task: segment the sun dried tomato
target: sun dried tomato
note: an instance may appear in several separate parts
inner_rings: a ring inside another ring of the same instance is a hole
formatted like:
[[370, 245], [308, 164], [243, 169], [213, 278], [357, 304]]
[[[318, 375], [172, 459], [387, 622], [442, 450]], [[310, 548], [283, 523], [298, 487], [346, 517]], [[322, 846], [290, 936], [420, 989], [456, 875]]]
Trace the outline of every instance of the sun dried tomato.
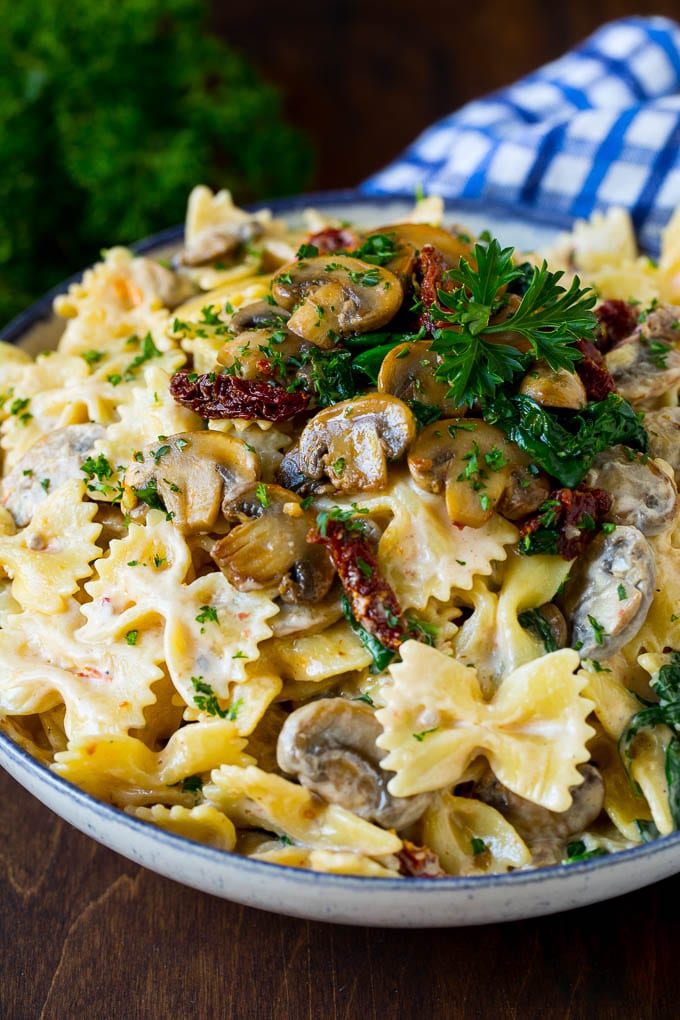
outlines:
[[609, 392], [614, 392], [616, 388], [615, 381], [607, 369], [603, 356], [593, 342], [587, 339], [579, 339], [577, 346], [582, 355], [582, 359], [575, 365], [576, 371], [584, 386], [588, 399], [597, 401], [605, 398]]
[[404, 839], [402, 849], [396, 855], [400, 863], [400, 873], [409, 877], [436, 878], [445, 877], [447, 873], [442, 870], [438, 855], [426, 846], [418, 846]]
[[264, 420], [275, 422], [289, 420], [308, 406], [309, 395], [300, 391], [290, 392], [283, 386], [221, 374], [209, 373], [196, 376], [185, 371], [174, 373], [170, 381], [170, 392], [176, 402], [189, 408], [205, 419], [222, 419], [235, 418]]
[[359, 239], [355, 232], [348, 228], [333, 228], [329, 227], [308, 236], [306, 243], [313, 245], [317, 248], [320, 254], [326, 254], [344, 251], [351, 251], [359, 246]]
[[603, 302], [594, 310], [598, 321], [598, 347], [605, 353], [618, 343], [633, 333], [638, 323], [638, 306], [625, 301], [616, 299], [612, 299]]
[[610, 509], [612, 500], [610, 494], [604, 490], [595, 488], [574, 490], [567, 488], [552, 491], [548, 500], [540, 507], [538, 512], [526, 520], [520, 530], [520, 551], [526, 554], [546, 553], [559, 555], [566, 560], [571, 560], [581, 554], [598, 530], [597, 525]]
[[361, 529], [349, 527], [344, 521], [328, 519], [323, 528], [323, 534], [317, 529], [311, 530], [307, 541], [322, 544], [327, 548], [348, 598], [352, 614], [359, 624], [385, 647], [396, 651], [405, 640], [411, 636], [396, 595], [381, 574], [372, 545]]
[[446, 291], [453, 289], [452, 283], [444, 278], [444, 274], [447, 268], [447, 264], [443, 255], [437, 248], [430, 244], [425, 244], [418, 254], [416, 268], [416, 278], [420, 281], [419, 296], [421, 307], [418, 316], [419, 325], [431, 332], [438, 324], [436, 312], [437, 308], [438, 292], [441, 288]]

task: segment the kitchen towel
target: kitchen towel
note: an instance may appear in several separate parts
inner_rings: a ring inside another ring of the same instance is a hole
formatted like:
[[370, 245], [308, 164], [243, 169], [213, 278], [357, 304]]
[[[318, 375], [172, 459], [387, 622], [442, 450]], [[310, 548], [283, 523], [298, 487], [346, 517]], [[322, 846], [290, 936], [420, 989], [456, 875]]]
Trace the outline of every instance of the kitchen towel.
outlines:
[[572, 51], [508, 87], [471, 102], [428, 128], [399, 158], [359, 186], [367, 194], [409, 193], [422, 188], [425, 193], [500, 204], [548, 216], [588, 217], [593, 211], [621, 205], [630, 210], [641, 244], [653, 251], [658, 248], [660, 231], [680, 200], [680, 25], [663, 17], [628, 17], [605, 25]]

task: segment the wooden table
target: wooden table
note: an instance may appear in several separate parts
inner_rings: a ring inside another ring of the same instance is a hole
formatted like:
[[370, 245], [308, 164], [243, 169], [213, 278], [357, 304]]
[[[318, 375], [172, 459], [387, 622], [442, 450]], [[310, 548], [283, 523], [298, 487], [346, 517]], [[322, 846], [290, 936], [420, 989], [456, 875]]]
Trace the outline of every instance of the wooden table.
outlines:
[[0, 771], [0, 961], [0, 1017], [4, 1020], [166, 1020], [222, 1020], [337, 1020], [394, 1020], [574, 1018], [593, 1020], [660, 1020], [679, 1016], [680, 946], [679, 924], [680, 876], [618, 900], [557, 916], [503, 925], [444, 930], [388, 930], [342, 927], [275, 916], [204, 895], [159, 877], [99, 846], [56, 817]]

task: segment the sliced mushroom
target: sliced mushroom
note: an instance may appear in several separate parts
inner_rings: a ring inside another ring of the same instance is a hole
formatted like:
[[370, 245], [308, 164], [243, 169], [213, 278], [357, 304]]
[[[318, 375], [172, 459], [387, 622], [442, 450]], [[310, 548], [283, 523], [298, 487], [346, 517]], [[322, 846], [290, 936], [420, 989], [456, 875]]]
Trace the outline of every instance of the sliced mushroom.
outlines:
[[293, 311], [287, 326], [292, 332], [322, 348], [332, 349], [337, 339], [377, 329], [387, 324], [400, 309], [403, 298], [403, 288], [399, 278], [388, 270], [354, 258], [342, 255], [327, 255], [288, 264], [278, 271], [272, 282], [272, 294], [279, 305]]
[[664, 459], [675, 471], [676, 484], [680, 484], [680, 406], [645, 412], [644, 425], [650, 437], [650, 453], [652, 457]]
[[459, 526], [481, 527], [497, 508], [511, 519], [517, 519], [537, 509], [549, 494], [549, 484], [530, 468], [530, 461], [500, 430], [478, 419], [452, 418], [435, 422], [423, 429], [409, 452], [408, 466], [415, 483], [423, 490], [436, 493], [444, 492], [451, 521]]
[[409, 408], [398, 398], [386, 394], [370, 393], [356, 399], [344, 401], [326, 408], [315, 415], [303, 429], [299, 443], [299, 466], [304, 474], [313, 479], [320, 479], [325, 473], [335, 488], [345, 491], [380, 489], [387, 485], [387, 459], [395, 460], [404, 454], [415, 437], [415, 420]]
[[609, 534], [601, 533], [593, 539], [583, 556], [576, 561], [560, 604], [571, 627], [571, 643], [580, 649], [581, 657], [599, 660], [609, 658], [635, 637], [645, 620], [654, 595], [656, 569], [653, 551], [644, 535], [633, 526], [618, 526]]
[[378, 228], [366, 235], [367, 239], [379, 235], [384, 235], [394, 241], [397, 251], [394, 257], [385, 265], [392, 273], [407, 277], [413, 270], [417, 254], [426, 245], [433, 246], [441, 253], [448, 268], [458, 267], [461, 256], [469, 256], [473, 246], [472, 241], [467, 235], [454, 234], [442, 227], [423, 223], [399, 223]]
[[440, 407], [444, 416], [462, 415], [466, 412], [447, 396], [451, 387], [446, 383], [435, 378], [435, 372], [442, 362], [442, 357], [430, 349], [430, 342], [403, 343], [388, 353], [382, 363], [378, 378], [378, 392], [394, 395], [407, 403], [416, 401], [429, 407]]
[[632, 335], [611, 349], [605, 356], [606, 367], [615, 381], [618, 392], [633, 404], [657, 397], [667, 392], [680, 382], [680, 353], [675, 347], [680, 338], [679, 309], [670, 305], [659, 305], [656, 309], [647, 313], [645, 320]]
[[275, 481], [284, 488], [288, 489], [304, 497], [310, 495], [320, 495], [330, 491], [334, 488], [328, 480], [323, 478], [317, 479], [312, 477], [304, 471], [300, 463], [300, 449], [299, 442], [295, 442], [285, 453], [275, 473]]
[[541, 867], [559, 863], [564, 857], [567, 843], [572, 836], [583, 833], [601, 813], [604, 803], [604, 784], [600, 772], [593, 765], [585, 765], [580, 768], [584, 778], [580, 785], [572, 787], [572, 804], [565, 812], [557, 813], [535, 804], [513, 793], [498, 780], [490, 770], [476, 783], [472, 791], [472, 796], [495, 808], [510, 822], [531, 850], [534, 866]]
[[191, 280], [162, 265], [154, 259], [142, 256], [134, 258], [131, 265], [131, 275], [134, 282], [149, 300], [155, 298], [165, 307], [169, 309], [174, 309], [196, 293], [196, 289]]
[[186, 246], [180, 256], [181, 263], [187, 266], [198, 266], [203, 265], [215, 259], [235, 253], [240, 246], [261, 237], [264, 232], [264, 226], [255, 219], [238, 222], [227, 223], [209, 227], [199, 232]]
[[259, 457], [241, 440], [221, 432], [209, 430], [176, 434], [162, 439], [138, 452], [125, 473], [123, 506], [132, 510], [140, 501], [152, 506], [162, 505], [171, 516], [173, 523], [185, 534], [210, 530], [216, 522], [224, 494], [234, 496], [258, 479], [260, 471]]
[[376, 747], [376, 740], [383, 730], [369, 707], [340, 698], [329, 698], [311, 702], [294, 711], [287, 719], [280, 733], [277, 746], [277, 762], [282, 771], [295, 776], [302, 785], [314, 791], [330, 803], [338, 804], [357, 814], [386, 828], [402, 829], [420, 817], [432, 799], [429, 793], [406, 798], [395, 798], [386, 790], [393, 773], [381, 770], [380, 763], [385, 753]]
[[605, 489], [611, 497], [611, 507], [605, 519], [621, 525], [632, 525], [646, 535], [655, 535], [666, 529], [675, 517], [677, 502], [677, 491], [674, 481], [652, 460], [646, 459], [622, 446], [617, 445], [598, 455], [583, 481], [585, 487]]
[[229, 323], [230, 330], [236, 334], [251, 330], [270, 329], [278, 329], [285, 328], [287, 322], [290, 317], [290, 312], [281, 306], [273, 305], [265, 300], [260, 300], [241, 306], [232, 316]]
[[[47, 498], [48, 494], [70, 479], [87, 477], [80, 469], [84, 461], [93, 453], [96, 442], [103, 437], [105, 430], [100, 424], [88, 423], [67, 426], [57, 429], [36, 442], [17, 463], [1, 482], [2, 503], [12, 515], [18, 527], [23, 527], [29, 523], [38, 506]], [[92, 492], [93, 499], [98, 494]]]
[[536, 362], [522, 380], [519, 391], [522, 395], [529, 396], [541, 406], [577, 410], [582, 408], [588, 403], [585, 388], [578, 375], [563, 368], [554, 371], [546, 362], [541, 360]]
[[299, 337], [287, 331], [284, 326], [276, 329], [266, 328], [245, 330], [226, 342], [217, 354], [217, 361], [233, 374], [245, 379], [255, 379], [270, 378], [282, 379], [286, 377], [288, 361], [292, 357], [297, 357], [303, 347], [309, 347]]
[[281, 603], [280, 612], [269, 623], [274, 637], [279, 638], [315, 634], [326, 629], [343, 617], [342, 600], [342, 590], [341, 586], [335, 586], [325, 598], [312, 604], [308, 602], [289, 603], [285, 602]]
[[333, 583], [335, 572], [329, 555], [324, 548], [307, 542], [307, 536], [314, 522], [314, 516], [304, 511], [296, 494], [278, 486], [260, 484], [247, 488], [234, 498], [225, 499], [223, 511], [228, 520], [239, 522], [230, 532], [213, 546], [212, 557], [230, 582], [241, 592], [278, 586], [281, 597], [288, 603], [315, 602], [325, 597]]

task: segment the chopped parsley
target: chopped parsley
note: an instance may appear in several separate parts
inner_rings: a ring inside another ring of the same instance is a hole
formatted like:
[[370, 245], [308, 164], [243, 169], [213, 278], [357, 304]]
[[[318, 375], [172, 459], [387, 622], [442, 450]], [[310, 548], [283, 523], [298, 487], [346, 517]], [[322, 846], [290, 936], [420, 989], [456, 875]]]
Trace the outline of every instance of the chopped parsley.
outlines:
[[138, 635], [138, 630], [131, 630], [125, 633], [125, 637], [126, 643], [131, 646], [137, 645]]
[[137, 487], [132, 487], [135, 494], [138, 499], [150, 507], [155, 509], [166, 510], [160, 495], [158, 491], [156, 479], [151, 477], [145, 486]]
[[256, 486], [256, 496], [261, 505], [264, 509], [268, 508], [270, 504], [267, 492], [267, 487], [265, 483], [259, 482]]
[[[130, 363], [125, 370], [123, 378], [128, 382], [135, 377], [137, 369], [153, 358], [160, 357], [162, 353], [155, 345], [150, 332], [148, 332], [141, 342], [141, 351]], [[128, 339], [128, 344], [138, 342], [138, 338], [136, 335]]]
[[436, 726], [429, 729], [422, 731], [418, 733], [413, 733], [412, 735], [415, 740], [419, 742], [423, 742], [426, 737], [431, 734], [437, 731], [440, 727]]
[[203, 605], [195, 619], [197, 623], [204, 624], [210, 622], [218, 623], [219, 622], [217, 610], [213, 606]]
[[350, 509], [344, 509], [338, 506], [335, 506], [329, 510], [322, 510], [317, 514], [316, 523], [319, 534], [323, 537], [327, 537], [327, 528], [329, 521], [336, 521], [344, 523], [347, 529], [351, 531], [363, 531], [365, 522], [357, 519], [357, 515], [368, 515], [369, 511], [367, 508], [362, 508], [358, 507], [357, 503], [353, 502]]
[[191, 676], [191, 683], [196, 693], [193, 698], [194, 703], [199, 710], [204, 711], [209, 715], [219, 717], [223, 719], [228, 718], [228, 712], [220, 707], [217, 696], [211, 685], [206, 682], [202, 676]]

